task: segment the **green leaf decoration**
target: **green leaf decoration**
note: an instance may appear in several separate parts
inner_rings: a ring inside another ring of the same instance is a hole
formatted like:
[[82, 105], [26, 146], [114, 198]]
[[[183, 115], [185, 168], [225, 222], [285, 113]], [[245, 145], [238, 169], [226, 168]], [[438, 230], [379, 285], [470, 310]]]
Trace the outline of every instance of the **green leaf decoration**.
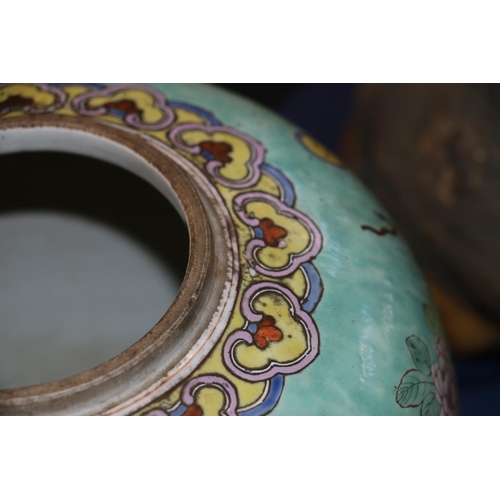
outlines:
[[441, 412], [441, 406], [438, 402], [436, 396], [434, 392], [428, 392], [424, 398], [422, 403], [421, 410], [421, 416], [439, 416]]
[[413, 335], [407, 338], [406, 342], [414, 363], [418, 370], [422, 372], [425, 375], [431, 375], [431, 359], [429, 350], [426, 344], [423, 340], [418, 337]]
[[405, 408], [408, 407], [416, 407], [420, 405], [428, 392], [434, 392], [434, 382], [417, 370], [413, 369], [406, 372], [402, 378], [396, 392], [396, 400], [399, 405]]
[[429, 328], [433, 334], [444, 338], [444, 332], [439, 315], [438, 311], [434, 303], [429, 304], [423, 304], [424, 311], [426, 320]]

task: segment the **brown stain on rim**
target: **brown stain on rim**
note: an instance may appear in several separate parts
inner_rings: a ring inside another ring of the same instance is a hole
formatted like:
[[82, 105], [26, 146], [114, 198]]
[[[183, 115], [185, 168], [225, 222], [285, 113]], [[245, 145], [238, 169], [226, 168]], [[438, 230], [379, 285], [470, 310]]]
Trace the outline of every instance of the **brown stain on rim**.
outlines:
[[[190, 252], [185, 276], [175, 299], [159, 322], [137, 342], [118, 355], [98, 366], [73, 376], [48, 383], [19, 388], [0, 390], [0, 414], [48, 414], [63, 413], [70, 414], [73, 405], [88, 405], [91, 413], [101, 413], [124, 402], [131, 397], [130, 392], [122, 398], [116, 397], [116, 386], [121, 383], [130, 383], [129, 377], [140, 376], [142, 370], [146, 370], [150, 363], [158, 362], [159, 358], [172, 343], [180, 343], [184, 325], [196, 305], [202, 298], [202, 293], [207, 287], [214, 288], [209, 280], [224, 281], [224, 277], [211, 274], [211, 269], [215, 256], [212, 233], [202, 202], [190, 178], [180, 166], [141, 137], [112, 125], [103, 124], [92, 119], [59, 115], [39, 115], [0, 119], [0, 131], [44, 127], [69, 129], [99, 136], [119, 144], [136, 153], [162, 174], [179, 200], [186, 219], [190, 240]], [[183, 351], [163, 367], [165, 374], [188, 352], [191, 346], [184, 346]], [[145, 388], [139, 384], [135, 393], [140, 393], [150, 385], [145, 383]], [[92, 405], [99, 409], [92, 412]]]

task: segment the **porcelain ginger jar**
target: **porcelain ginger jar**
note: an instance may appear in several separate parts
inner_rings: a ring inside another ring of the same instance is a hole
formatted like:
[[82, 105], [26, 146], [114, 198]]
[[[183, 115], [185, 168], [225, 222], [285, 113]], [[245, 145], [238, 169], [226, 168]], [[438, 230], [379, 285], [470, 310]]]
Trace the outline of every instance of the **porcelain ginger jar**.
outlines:
[[186, 274], [176, 298], [159, 322], [134, 345], [97, 367], [54, 382], [0, 391], [0, 414], [75, 414], [185, 416], [211, 415], [244, 416], [275, 415], [451, 415], [457, 413], [457, 398], [453, 370], [434, 304], [428, 294], [426, 284], [387, 213], [333, 154], [301, 130], [253, 103], [216, 88], [201, 85], [159, 84], [6, 84], [0, 87], [0, 155], [22, 151], [60, 151], [107, 160], [147, 180], [173, 204], [187, 225], [191, 244]]

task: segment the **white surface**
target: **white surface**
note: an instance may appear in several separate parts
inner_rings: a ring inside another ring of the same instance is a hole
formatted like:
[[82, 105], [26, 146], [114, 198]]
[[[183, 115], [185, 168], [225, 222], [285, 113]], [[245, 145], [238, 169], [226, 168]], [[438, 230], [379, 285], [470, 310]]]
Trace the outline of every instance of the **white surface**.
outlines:
[[180, 282], [170, 270], [144, 247], [128, 236], [111, 227], [79, 217], [55, 212], [27, 212], [0, 216], [0, 389], [46, 382], [74, 374], [106, 361], [139, 340], [165, 313], [180, 287]]
[[[51, 381], [77, 373], [108, 360], [139, 340], [165, 313], [180, 287], [180, 280], [155, 255], [130, 237], [113, 228], [80, 217], [55, 213], [28, 212], [0, 216], [0, 388], [9, 388]], [[181, 217], [185, 218], [179, 203], [166, 178], [137, 153], [115, 142], [86, 132], [55, 127], [35, 127], [23, 129], [11, 129], [0, 132], [0, 154], [28, 151], [58, 151], [84, 155], [110, 162], [138, 175], [157, 188], [176, 208]]]

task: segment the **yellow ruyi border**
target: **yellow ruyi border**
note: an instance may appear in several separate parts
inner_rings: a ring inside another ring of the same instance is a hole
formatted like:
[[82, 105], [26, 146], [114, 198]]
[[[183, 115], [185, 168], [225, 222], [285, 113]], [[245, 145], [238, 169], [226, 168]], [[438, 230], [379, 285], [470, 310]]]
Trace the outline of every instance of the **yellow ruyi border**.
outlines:
[[234, 310], [222, 336], [208, 356], [188, 378], [164, 395], [146, 404], [137, 414], [162, 415], [257, 415], [268, 413], [277, 403], [283, 389], [284, 377], [304, 369], [319, 354], [319, 335], [311, 314], [321, 297], [321, 279], [311, 262], [321, 250], [322, 237], [314, 222], [294, 208], [295, 194], [292, 185], [279, 170], [265, 163], [265, 149], [255, 139], [240, 131], [223, 125], [210, 112], [187, 103], [169, 102], [155, 89], [140, 85], [75, 85], [7, 84], [0, 87], [0, 118], [27, 114], [50, 113], [81, 116], [131, 128], [156, 139], [181, 154], [200, 170], [215, 187], [224, 202], [237, 234], [241, 269], [240, 286]]

